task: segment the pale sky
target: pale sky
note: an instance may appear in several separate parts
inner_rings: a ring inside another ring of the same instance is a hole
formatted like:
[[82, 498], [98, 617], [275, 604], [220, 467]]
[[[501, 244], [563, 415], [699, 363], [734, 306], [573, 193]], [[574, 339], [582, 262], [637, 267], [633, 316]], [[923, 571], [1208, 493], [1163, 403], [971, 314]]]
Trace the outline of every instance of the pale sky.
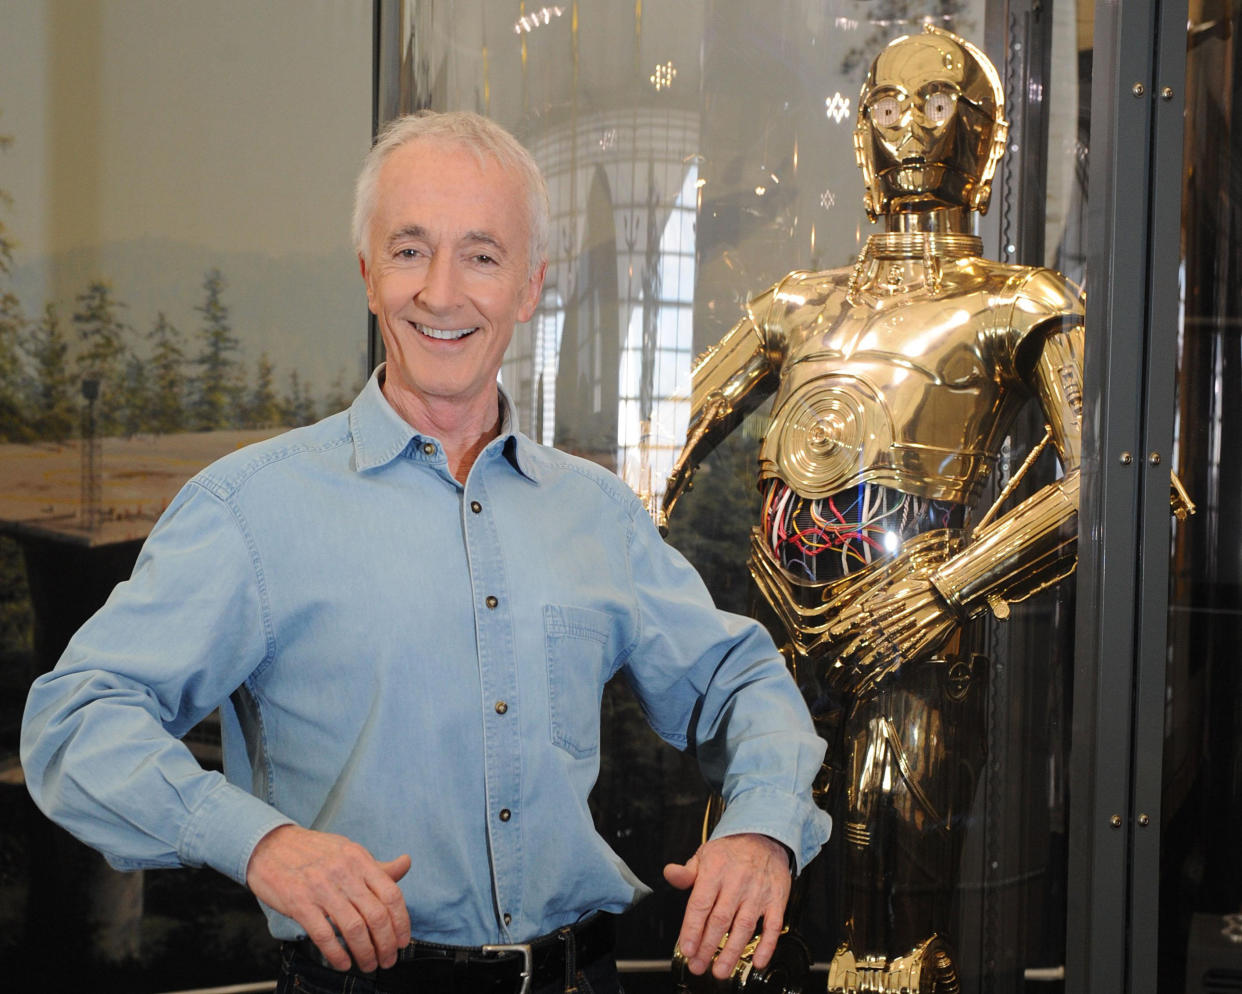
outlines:
[[13, 136], [14, 144], [0, 155], [0, 185], [15, 201], [1, 216], [26, 257], [85, 245], [150, 236], [193, 242], [218, 251], [257, 251], [275, 255], [347, 247], [352, 182], [370, 134], [371, 2], [359, 0], [0, 0], [0, 132]]

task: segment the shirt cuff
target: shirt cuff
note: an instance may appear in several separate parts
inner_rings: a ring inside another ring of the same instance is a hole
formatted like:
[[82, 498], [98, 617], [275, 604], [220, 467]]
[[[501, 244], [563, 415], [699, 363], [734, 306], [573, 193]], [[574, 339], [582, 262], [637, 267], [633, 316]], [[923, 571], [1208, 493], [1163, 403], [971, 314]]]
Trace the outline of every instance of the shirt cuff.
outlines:
[[753, 787], [730, 799], [719, 821], [711, 833], [711, 838], [748, 833], [765, 835], [784, 845], [794, 857], [794, 873], [801, 872], [820, 850], [830, 835], [831, 817], [808, 799], [767, 787]]
[[209, 866], [245, 886], [248, 864], [254, 848], [263, 837], [280, 825], [296, 823], [265, 802], [231, 784], [224, 783], [208, 795], [192, 814], [182, 833], [178, 848], [179, 856], [185, 864], [193, 866]]

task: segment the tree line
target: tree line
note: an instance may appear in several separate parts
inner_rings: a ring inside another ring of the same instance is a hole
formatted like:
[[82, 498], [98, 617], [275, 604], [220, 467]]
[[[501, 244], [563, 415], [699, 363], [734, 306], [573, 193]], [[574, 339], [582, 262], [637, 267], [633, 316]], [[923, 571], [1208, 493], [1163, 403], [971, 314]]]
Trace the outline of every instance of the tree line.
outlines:
[[[303, 425], [348, 406], [356, 389], [340, 375], [318, 403], [295, 369], [279, 385], [276, 366], [265, 351], [248, 367], [224, 297], [228, 285], [220, 269], [210, 268], [203, 277], [194, 328], [183, 332], [161, 311], [147, 327], [136, 327], [126, 319], [128, 308], [105, 279], [92, 279], [76, 297], [68, 314], [49, 301], [37, 317], [27, 316], [9, 284], [16, 246], [0, 216], [0, 442], [64, 441], [80, 434], [87, 423], [96, 435], [113, 436]], [[0, 189], [0, 208], [11, 204], [9, 193]], [[11, 136], [0, 134], [0, 152], [12, 142]]]
[[[227, 284], [221, 270], [213, 268], [204, 275], [196, 328], [187, 336], [160, 311], [145, 331], [124, 320], [127, 308], [106, 280], [94, 279], [76, 296], [71, 313], [66, 316], [50, 301], [36, 320], [27, 319], [15, 294], [0, 291], [0, 442], [63, 441], [81, 433], [87, 407], [95, 434], [111, 436], [302, 425], [349, 405], [353, 393], [339, 376], [322, 402], [317, 402], [295, 370], [278, 386], [276, 366], [265, 351], [247, 370], [224, 296]], [[0, 247], [0, 271], [7, 271], [10, 256]]]

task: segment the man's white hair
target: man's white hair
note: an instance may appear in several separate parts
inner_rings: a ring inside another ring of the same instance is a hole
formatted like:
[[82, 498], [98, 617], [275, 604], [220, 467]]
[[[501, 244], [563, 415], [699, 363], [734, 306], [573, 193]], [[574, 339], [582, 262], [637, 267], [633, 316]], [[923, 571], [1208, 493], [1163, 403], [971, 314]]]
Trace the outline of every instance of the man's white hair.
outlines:
[[394, 119], [383, 128], [364, 160], [356, 185], [352, 225], [352, 237], [356, 251], [369, 264], [369, 231], [376, 205], [378, 180], [383, 164], [392, 152], [413, 141], [432, 140], [455, 143], [472, 151], [482, 164], [485, 156], [490, 156], [505, 169], [515, 171], [527, 192], [527, 209], [530, 231], [528, 268], [532, 275], [546, 259], [548, 250], [549, 202], [547, 188], [539, 167], [525, 147], [506, 130], [490, 119], [472, 112], [458, 111], [441, 113], [425, 110]]

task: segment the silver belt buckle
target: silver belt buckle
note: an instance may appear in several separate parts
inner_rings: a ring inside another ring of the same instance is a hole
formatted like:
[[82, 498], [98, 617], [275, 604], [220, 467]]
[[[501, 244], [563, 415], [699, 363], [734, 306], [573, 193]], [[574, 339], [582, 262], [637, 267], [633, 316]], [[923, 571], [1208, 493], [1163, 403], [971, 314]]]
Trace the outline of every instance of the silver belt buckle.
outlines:
[[518, 994], [529, 994], [532, 981], [532, 951], [530, 943], [520, 943], [518, 944], [505, 944], [483, 945], [480, 950], [485, 954], [521, 953], [523, 960], [523, 967], [521, 973], [521, 985]]

